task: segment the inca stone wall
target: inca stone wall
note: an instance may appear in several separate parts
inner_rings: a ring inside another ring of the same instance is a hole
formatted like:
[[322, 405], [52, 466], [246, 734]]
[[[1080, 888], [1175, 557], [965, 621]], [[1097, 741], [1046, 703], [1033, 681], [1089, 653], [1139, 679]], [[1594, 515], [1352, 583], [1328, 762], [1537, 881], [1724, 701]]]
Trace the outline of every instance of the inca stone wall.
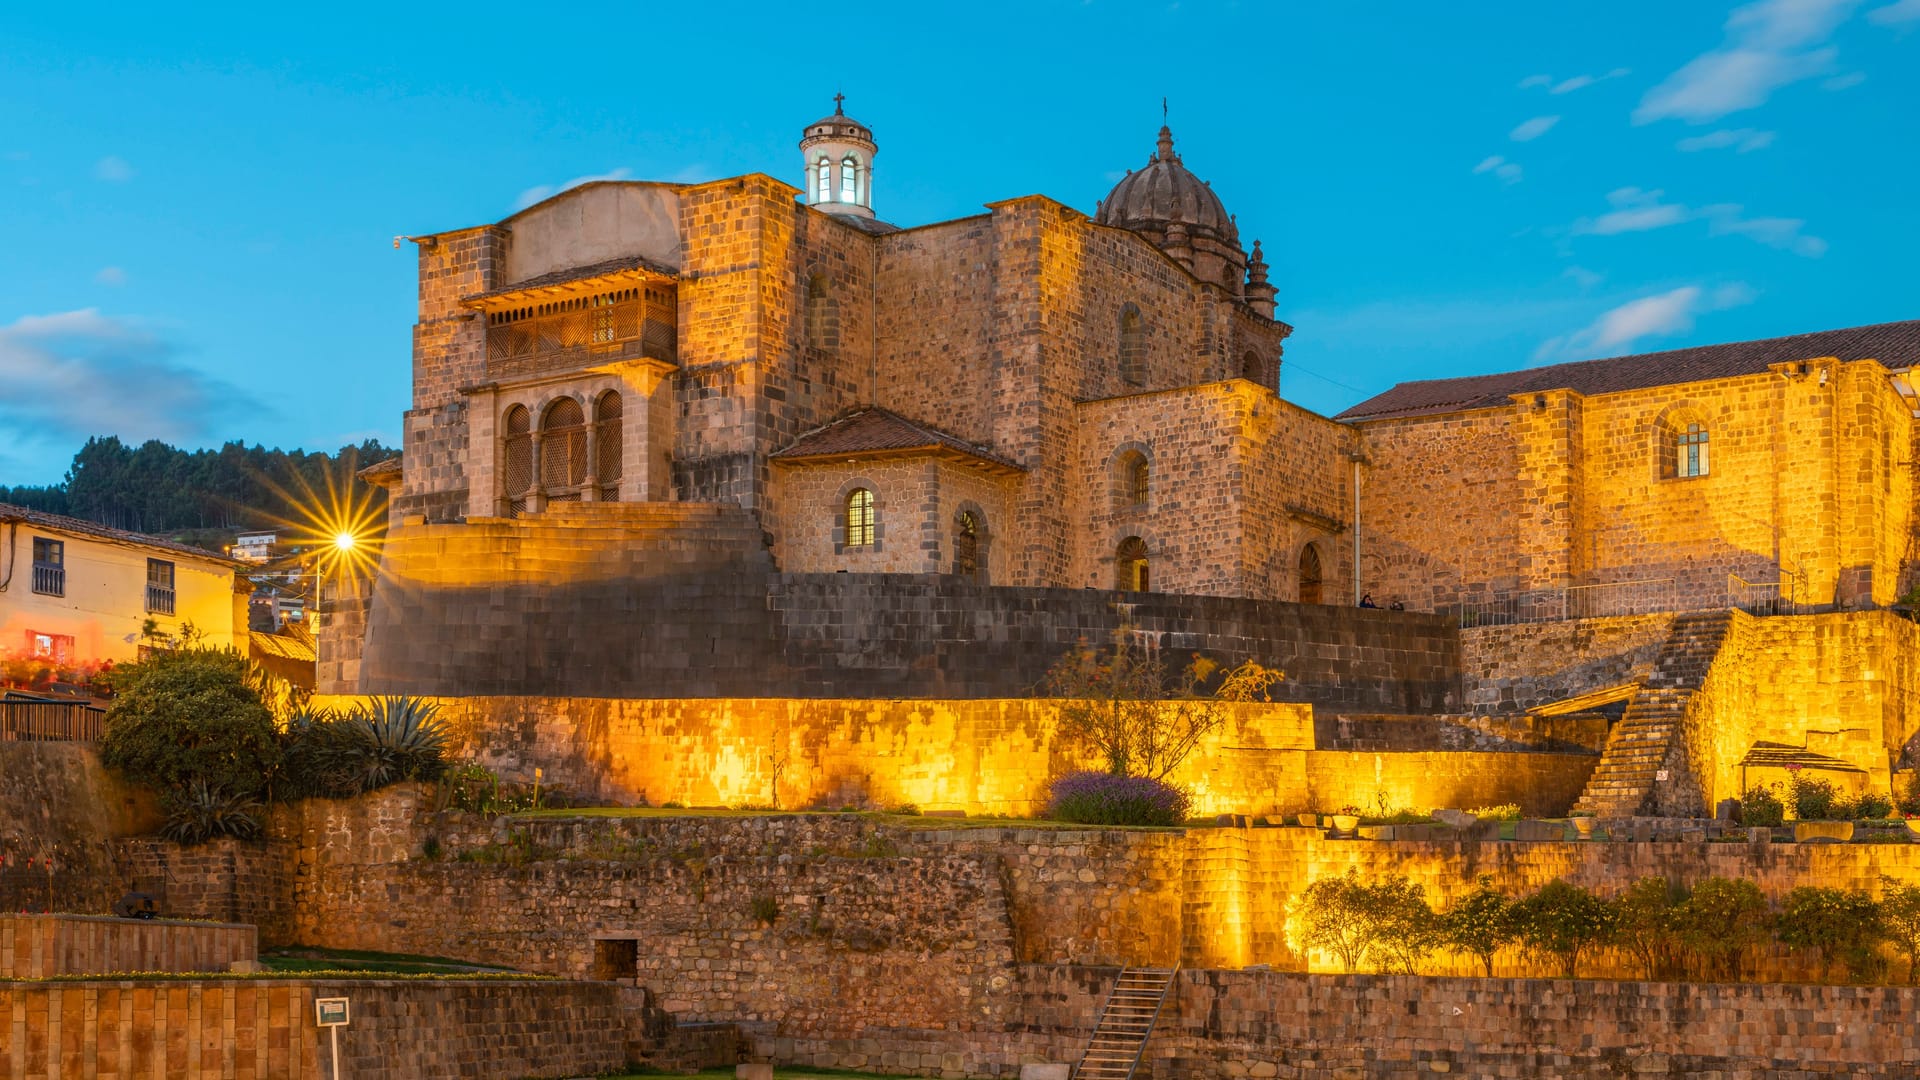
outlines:
[[1463, 704], [1478, 713], [1515, 713], [1647, 677], [1672, 627], [1671, 613], [1512, 625], [1462, 628]]
[[152, 794], [123, 780], [102, 766], [94, 746], [80, 742], [0, 742], [0, 911], [27, 912], [66, 911], [103, 912], [126, 891], [126, 882], [116, 871], [115, 843], [118, 838], [156, 831], [164, 821]]
[[75, 915], [0, 914], [0, 979], [37, 979], [51, 976], [129, 972], [227, 972], [233, 964], [251, 965], [256, 959], [257, 930], [254, 926], [154, 919], [128, 919]]

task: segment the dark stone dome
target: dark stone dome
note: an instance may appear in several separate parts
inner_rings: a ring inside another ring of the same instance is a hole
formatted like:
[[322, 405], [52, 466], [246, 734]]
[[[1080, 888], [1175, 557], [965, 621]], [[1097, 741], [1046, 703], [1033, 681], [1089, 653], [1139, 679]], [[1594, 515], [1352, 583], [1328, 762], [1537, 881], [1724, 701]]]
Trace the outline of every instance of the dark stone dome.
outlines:
[[1098, 207], [1095, 220], [1101, 224], [1163, 235], [1170, 225], [1182, 224], [1190, 236], [1215, 238], [1230, 244], [1237, 244], [1237, 226], [1211, 188], [1185, 167], [1173, 149], [1173, 139], [1169, 127], [1161, 127], [1157, 150], [1143, 170], [1132, 172], [1118, 182]]

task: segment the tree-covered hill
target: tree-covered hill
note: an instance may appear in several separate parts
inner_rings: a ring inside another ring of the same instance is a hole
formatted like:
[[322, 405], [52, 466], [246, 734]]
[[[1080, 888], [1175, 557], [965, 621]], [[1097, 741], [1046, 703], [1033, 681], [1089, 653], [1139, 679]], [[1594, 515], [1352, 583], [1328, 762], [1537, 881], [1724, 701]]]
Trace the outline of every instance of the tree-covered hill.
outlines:
[[107, 526], [153, 534], [269, 528], [305, 519], [301, 504], [327, 497], [330, 488], [364, 506], [370, 498], [384, 504], [384, 493], [353, 478], [354, 471], [398, 453], [373, 440], [341, 448], [336, 454], [264, 448], [231, 441], [217, 449], [182, 450], [154, 439], [132, 448], [115, 436], [96, 436], [76, 453], [61, 485], [0, 487], [0, 501], [85, 519]]

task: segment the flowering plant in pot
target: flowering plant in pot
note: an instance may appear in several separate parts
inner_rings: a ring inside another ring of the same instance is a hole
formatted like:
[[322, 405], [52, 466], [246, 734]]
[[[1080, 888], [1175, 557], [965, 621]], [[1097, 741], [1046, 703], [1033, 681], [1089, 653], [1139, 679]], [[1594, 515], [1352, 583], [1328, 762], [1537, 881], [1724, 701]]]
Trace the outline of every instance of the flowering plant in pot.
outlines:
[[1569, 813], [1569, 819], [1581, 839], [1591, 839], [1596, 822], [1596, 818], [1593, 812], [1588, 810], [1576, 810]]
[[1336, 832], [1346, 835], [1352, 835], [1358, 826], [1361, 813], [1358, 807], [1351, 805], [1346, 805], [1337, 810], [1332, 816], [1333, 826]]

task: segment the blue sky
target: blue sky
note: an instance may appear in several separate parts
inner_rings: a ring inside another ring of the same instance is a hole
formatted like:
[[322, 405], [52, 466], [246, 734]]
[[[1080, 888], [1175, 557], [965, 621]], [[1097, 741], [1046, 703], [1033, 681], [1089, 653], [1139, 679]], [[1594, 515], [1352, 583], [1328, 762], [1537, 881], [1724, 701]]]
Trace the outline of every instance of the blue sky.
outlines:
[[1284, 396], [1329, 414], [1398, 381], [1917, 317], [1915, 251], [1920, 249], [1920, 0], [1287, 4], [1032, 2], [957, 6], [686, 5], [249, 8], [167, 5], [15, 8], [0, 30], [0, 483], [53, 482], [90, 433], [208, 446], [230, 438], [328, 449], [372, 435], [394, 442], [408, 394], [414, 258], [391, 238], [493, 221], [576, 178], [706, 179], [757, 170], [798, 181], [798, 129], [829, 108], [836, 88], [880, 140], [874, 199], [883, 217], [908, 226], [967, 214], [996, 199], [1040, 191], [1088, 211], [1119, 174], [1146, 161], [1166, 96], [1181, 153], [1264, 245], [1288, 323]]

